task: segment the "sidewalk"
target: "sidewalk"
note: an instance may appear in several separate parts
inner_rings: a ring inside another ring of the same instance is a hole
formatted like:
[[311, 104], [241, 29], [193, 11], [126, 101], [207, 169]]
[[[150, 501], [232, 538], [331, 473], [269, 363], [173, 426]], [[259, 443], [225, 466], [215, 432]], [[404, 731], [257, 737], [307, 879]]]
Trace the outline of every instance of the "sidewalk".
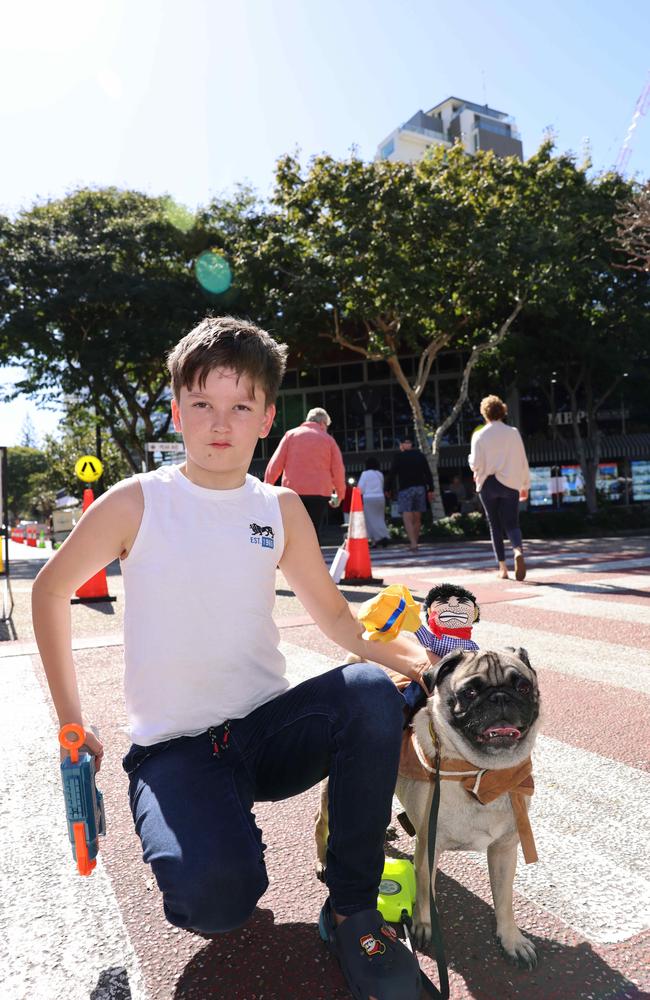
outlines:
[[[478, 854], [447, 854], [438, 877], [438, 898], [450, 969], [452, 1000], [639, 999], [650, 991], [650, 979], [644, 966], [650, 947], [650, 865], [640, 837], [650, 800], [650, 540], [631, 539], [529, 544], [529, 582], [495, 581], [489, 549], [484, 543], [423, 547], [416, 560], [398, 546], [373, 555], [373, 569], [388, 582], [404, 582], [421, 598], [434, 581], [461, 580], [478, 594], [483, 613], [475, 635], [482, 646], [525, 645], [539, 673], [545, 719], [536, 757], [532, 820], [540, 857], [540, 864], [517, 869], [515, 906], [518, 922], [536, 943], [541, 964], [531, 973], [510, 967], [497, 950], [485, 860]], [[258, 803], [255, 816], [263, 831], [271, 885], [251, 922], [241, 930], [211, 940], [175, 930], [165, 922], [158, 893], [133, 830], [120, 760], [128, 745], [121, 693], [123, 592], [119, 575], [109, 572], [109, 590], [119, 598], [113, 605], [72, 608], [76, 658], [84, 703], [108, 747], [99, 782], [105, 797], [108, 829], [96, 871], [86, 880], [76, 874], [67, 840], [56, 759], [55, 728], [28, 620], [29, 592], [37, 563], [21, 562], [15, 575], [17, 642], [0, 642], [0, 708], [7, 738], [0, 748], [3, 775], [0, 811], [0, 968], [4, 969], [2, 1000], [173, 1000], [349, 1000], [338, 969], [318, 938], [315, 921], [326, 891], [313, 875], [313, 823], [318, 789], [282, 803]], [[340, 662], [341, 652], [321, 636], [279, 576], [277, 618], [292, 683]], [[413, 841], [403, 833], [387, 843], [387, 854], [412, 856]], [[342, 588], [349, 600], [363, 601], [374, 589]], [[435, 978], [433, 962], [424, 957], [423, 966]]]

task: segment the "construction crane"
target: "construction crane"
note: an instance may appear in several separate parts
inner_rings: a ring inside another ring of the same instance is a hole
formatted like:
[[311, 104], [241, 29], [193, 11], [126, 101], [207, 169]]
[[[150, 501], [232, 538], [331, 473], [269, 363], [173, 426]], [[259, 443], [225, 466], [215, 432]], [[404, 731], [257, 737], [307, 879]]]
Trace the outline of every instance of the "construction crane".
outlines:
[[635, 135], [635, 131], [641, 119], [647, 112], [650, 108], [650, 73], [648, 79], [636, 103], [635, 110], [630, 124], [619, 152], [615, 166], [615, 170], [622, 175], [625, 170], [631, 154], [633, 141]]

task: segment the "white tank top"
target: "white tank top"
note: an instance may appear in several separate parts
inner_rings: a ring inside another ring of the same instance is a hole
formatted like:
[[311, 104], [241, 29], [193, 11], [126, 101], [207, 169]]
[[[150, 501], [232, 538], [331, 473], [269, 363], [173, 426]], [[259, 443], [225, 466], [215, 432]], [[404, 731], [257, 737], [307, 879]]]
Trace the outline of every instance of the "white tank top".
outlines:
[[283, 553], [284, 535], [277, 490], [249, 475], [241, 488], [221, 491], [203, 488], [189, 481], [176, 466], [165, 466], [137, 477], [144, 494], [144, 512], [139, 531], [128, 557], [122, 561], [125, 595], [125, 697], [131, 740], [144, 746], [183, 735], [196, 735], [231, 718], [240, 718], [288, 688], [285, 659], [278, 649], [279, 632], [271, 616], [275, 599], [276, 567]]

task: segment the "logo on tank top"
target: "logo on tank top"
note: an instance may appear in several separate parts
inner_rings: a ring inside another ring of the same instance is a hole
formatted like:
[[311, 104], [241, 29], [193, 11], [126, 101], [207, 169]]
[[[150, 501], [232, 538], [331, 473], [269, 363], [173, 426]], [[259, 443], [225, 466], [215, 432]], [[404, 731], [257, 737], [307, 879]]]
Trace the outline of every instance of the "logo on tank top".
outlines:
[[263, 547], [274, 548], [274, 534], [272, 526], [261, 526], [253, 522], [249, 526], [252, 532], [250, 540], [252, 544], [261, 544]]

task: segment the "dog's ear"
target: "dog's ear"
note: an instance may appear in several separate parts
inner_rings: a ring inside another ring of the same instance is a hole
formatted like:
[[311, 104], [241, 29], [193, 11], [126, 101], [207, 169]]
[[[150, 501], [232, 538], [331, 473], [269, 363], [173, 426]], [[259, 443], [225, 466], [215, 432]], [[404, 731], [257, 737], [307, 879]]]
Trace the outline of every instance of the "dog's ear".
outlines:
[[462, 661], [465, 655], [463, 649], [456, 649], [449, 653], [437, 664], [430, 670], [426, 671], [425, 675], [432, 675], [432, 683], [427, 679], [427, 685], [432, 693], [434, 687], [439, 686], [446, 677], [453, 672]]
[[527, 650], [522, 647], [513, 648], [515, 647], [505, 647], [506, 651], [512, 652], [515, 656], [519, 659], [534, 673], [536, 673], [530, 662], [529, 656]]

